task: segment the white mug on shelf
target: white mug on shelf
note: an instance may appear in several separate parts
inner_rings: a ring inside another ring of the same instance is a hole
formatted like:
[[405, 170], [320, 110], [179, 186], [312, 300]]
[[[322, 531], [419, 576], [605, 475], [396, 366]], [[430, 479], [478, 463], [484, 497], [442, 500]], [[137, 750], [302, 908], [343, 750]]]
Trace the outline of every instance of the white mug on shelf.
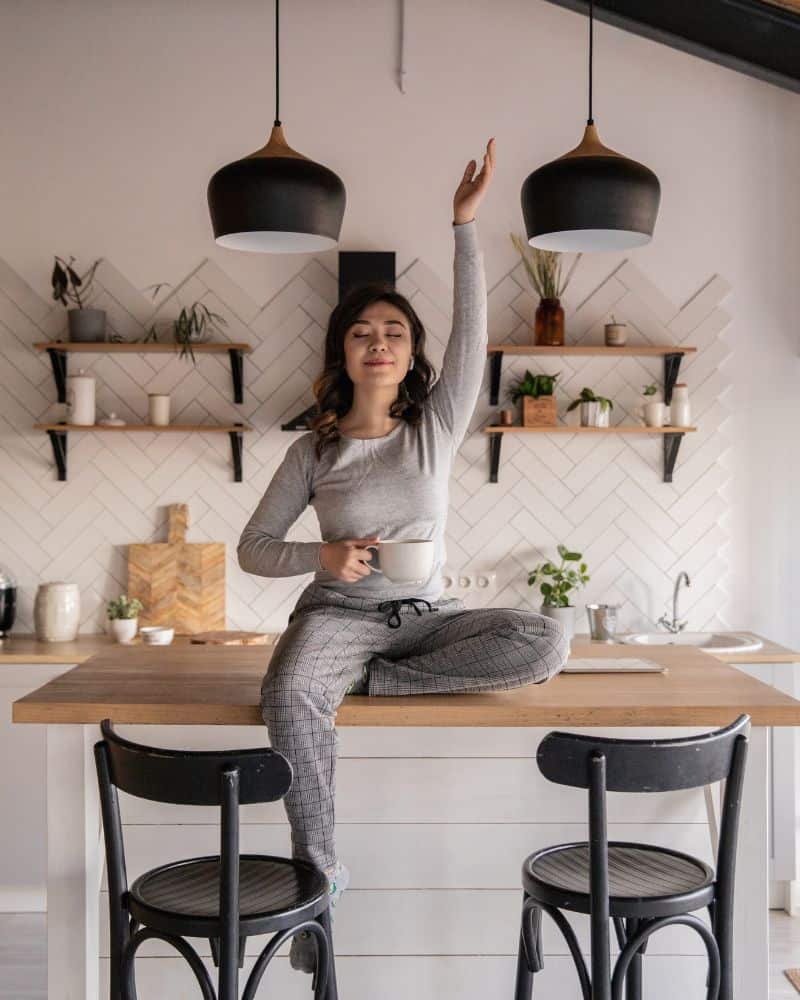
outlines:
[[409, 540], [388, 540], [366, 546], [377, 551], [380, 563], [380, 569], [367, 564], [371, 572], [381, 573], [391, 581], [397, 583], [423, 583], [429, 579], [433, 565], [434, 549], [434, 540], [413, 539]]
[[167, 394], [148, 394], [149, 424], [156, 426], [165, 426], [169, 425], [170, 419], [170, 396]]
[[647, 426], [654, 427], [664, 427], [666, 420], [666, 405], [662, 402], [655, 401], [646, 403], [642, 406], [638, 407], [635, 412], [636, 416], [643, 420]]

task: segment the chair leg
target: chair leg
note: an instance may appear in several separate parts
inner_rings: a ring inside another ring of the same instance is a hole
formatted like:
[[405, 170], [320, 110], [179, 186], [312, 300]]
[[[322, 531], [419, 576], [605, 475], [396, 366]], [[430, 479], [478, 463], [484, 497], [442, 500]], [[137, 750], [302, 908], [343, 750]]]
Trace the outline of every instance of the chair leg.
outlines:
[[[641, 1000], [642, 994], [642, 953], [640, 949], [631, 960], [627, 970], [625, 978], [626, 1000]], [[626, 940], [629, 940], [639, 931], [640, 920], [630, 918], [625, 921]]]
[[[328, 969], [326, 989], [324, 995], [319, 998], [315, 996], [315, 1000], [338, 1000], [338, 990], [336, 977], [334, 947], [332, 932], [332, 923], [330, 913], [330, 909], [326, 908], [317, 919], [324, 930], [328, 945]], [[315, 973], [315, 984], [318, 977]]]
[[515, 1000], [529, 1000], [532, 996], [534, 973], [542, 970], [541, 923], [541, 909], [524, 893], [519, 943], [515, 991]]

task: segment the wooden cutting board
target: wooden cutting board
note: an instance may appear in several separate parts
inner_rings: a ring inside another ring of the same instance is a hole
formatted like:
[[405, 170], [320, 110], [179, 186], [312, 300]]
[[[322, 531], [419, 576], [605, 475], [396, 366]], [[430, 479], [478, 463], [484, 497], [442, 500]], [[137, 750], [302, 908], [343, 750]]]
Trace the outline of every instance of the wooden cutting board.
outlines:
[[190, 543], [185, 540], [189, 519], [188, 504], [174, 504], [169, 507], [169, 530], [167, 543], [130, 544], [128, 551], [128, 598], [137, 597], [144, 605], [140, 618], [140, 626], [174, 626], [176, 635], [191, 635], [200, 632], [225, 628], [225, 543]]
[[274, 643], [277, 639], [273, 634], [230, 630], [202, 632], [192, 636], [191, 643], [198, 644], [223, 645], [261, 645]]

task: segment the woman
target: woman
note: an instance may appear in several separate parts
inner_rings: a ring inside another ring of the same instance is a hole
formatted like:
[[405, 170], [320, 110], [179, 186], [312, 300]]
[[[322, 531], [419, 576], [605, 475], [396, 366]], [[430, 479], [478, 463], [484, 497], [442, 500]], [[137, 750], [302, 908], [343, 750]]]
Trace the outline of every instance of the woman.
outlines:
[[[241, 537], [237, 555], [244, 571], [271, 578], [315, 572], [314, 581], [303, 591], [275, 650], [262, 689], [262, 710], [273, 746], [290, 759], [295, 779], [285, 803], [292, 830], [293, 856], [316, 864], [328, 874], [334, 903], [347, 883], [348, 871], [337, 859], [334, 844], [334, 804], [336, 749], [335, 714], [345, 694], [393, 695], [504, 690], [547, 680], [563, 667], [569, 646], [557, 622], [527, 611], [498, 609], [465, 610], [462, 600], [441, 598], [449, 479], [453, 458], [466, 432], [480, 388], [486, 360], [486, 290], [474, 215], [489, 185], [494, 167], [494, 143], [490, 140], [478, 175], [474, 159], [468, 165], [454, 195], [455, 276], [453, 325], [438, 382], [424, 353], [425, 331], [409, 301], [381, 285], [353, 290], [332, 312], [326, 338], [324, 372], [313, 386], [321, 414], [311, 432], [293, 442]], [[435, 540], [434, 569], [423, 586], [396, 585], [369, 569], [372, 545], [382, 538], [425, 538]], [[310, 502], [317, 512], [324, 542], [284, 542], [285, 534]], [[293, 967], [313, 970], [313, 939], [294, 937], [291, 955]]]

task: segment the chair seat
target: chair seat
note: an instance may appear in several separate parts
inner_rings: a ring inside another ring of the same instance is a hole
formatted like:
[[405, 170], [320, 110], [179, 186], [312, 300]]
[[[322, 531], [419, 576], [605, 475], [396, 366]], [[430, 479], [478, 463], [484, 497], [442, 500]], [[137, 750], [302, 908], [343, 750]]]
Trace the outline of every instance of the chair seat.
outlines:
[[[608, 842], [610, 914], [621, 917], [659, 917], [700, 909], [712, 901], [714, 889], [714, 872], [708, 865], [691, 856], [655, 846], [634, 843]], [[527, 892], [537, 900], [557, 907], [590, 913], [589, 844], [584, 842], [550, 847], [530, 855], [523, 864], [523, 884]]]
[[[134, 919], [147, 926], [184, 936], [217, 937], [219, 929], [220, 856], [212, 856], [179, 861], [150, 870], [135, 880], [129, 891], [129, 908]], [[316, 916], [328, 906], [329, 884], [326, 876], [311, 864], [286, 858], [258, 855], [240, 855], [240, 937], [280, 930]]]

